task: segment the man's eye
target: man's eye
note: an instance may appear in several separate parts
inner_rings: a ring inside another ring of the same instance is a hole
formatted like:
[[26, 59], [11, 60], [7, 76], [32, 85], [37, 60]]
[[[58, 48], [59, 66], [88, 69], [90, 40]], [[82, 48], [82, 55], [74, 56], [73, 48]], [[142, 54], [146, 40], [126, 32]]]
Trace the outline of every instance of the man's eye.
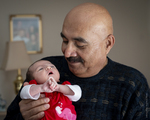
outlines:
[[67, 44], [69, 42], [67, 41], [63, 41], [63, 43]]
[[85, 45], [76, 45], [78, 48], [83, 49], [85, 48]]

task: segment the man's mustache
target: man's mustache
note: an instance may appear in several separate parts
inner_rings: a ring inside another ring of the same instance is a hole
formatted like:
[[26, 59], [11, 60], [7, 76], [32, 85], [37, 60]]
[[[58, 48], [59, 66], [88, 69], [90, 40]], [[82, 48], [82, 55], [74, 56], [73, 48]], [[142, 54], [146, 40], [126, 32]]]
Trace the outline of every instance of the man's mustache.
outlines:
[[67, 59], [67, 61], [72, 62], [82, 62], [83, 64], [83, 59], [80, 57], [70, 57], [65, 59]]

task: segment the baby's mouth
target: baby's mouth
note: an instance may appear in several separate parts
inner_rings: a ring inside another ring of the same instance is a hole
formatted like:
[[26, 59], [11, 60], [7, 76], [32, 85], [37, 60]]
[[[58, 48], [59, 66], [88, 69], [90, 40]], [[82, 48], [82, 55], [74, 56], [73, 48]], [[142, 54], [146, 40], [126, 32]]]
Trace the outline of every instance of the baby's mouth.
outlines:
[[49, 74], [48, 75], [54, 74], [52, 73], [54, 72], [49, 72]]

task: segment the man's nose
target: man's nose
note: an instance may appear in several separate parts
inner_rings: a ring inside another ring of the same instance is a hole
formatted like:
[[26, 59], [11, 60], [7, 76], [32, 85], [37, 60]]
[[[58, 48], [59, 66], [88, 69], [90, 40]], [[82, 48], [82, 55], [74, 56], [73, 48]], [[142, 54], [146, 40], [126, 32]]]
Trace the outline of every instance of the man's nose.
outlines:
[[64, 56], [68, 58], [69, 57], [76, 57], [77, 56], [76, 47], [74, 45], [68, 44], [65, 49], [64, 52]]

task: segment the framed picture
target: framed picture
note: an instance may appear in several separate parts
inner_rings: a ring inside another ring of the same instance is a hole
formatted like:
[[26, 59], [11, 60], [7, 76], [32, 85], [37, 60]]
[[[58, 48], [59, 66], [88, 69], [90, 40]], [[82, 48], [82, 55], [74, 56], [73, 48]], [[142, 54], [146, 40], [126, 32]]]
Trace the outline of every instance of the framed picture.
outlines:
[[10, 41], [24, 41], [27, 49], [27, 51], [29, 54], [33, 54], [42, 53], [42, 24], [41, 15], [10, 15]]

